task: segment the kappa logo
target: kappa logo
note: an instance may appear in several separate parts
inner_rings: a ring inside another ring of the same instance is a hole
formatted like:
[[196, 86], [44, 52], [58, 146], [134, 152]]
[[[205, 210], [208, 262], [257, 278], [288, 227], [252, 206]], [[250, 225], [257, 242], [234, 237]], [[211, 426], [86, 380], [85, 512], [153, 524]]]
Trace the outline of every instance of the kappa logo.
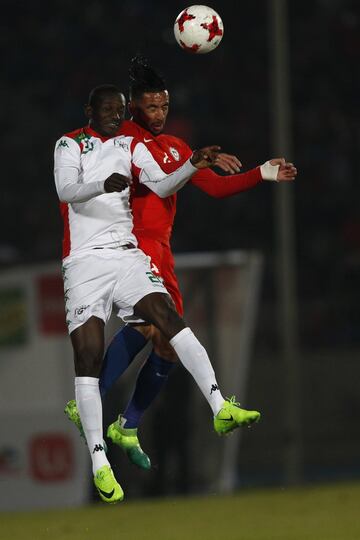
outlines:
[[65, 149], [65, 147], [69, 148], [69, 146], [66, 140], [62, 139], [62, 141], [61, 139], [57, 147], [58, 148], [64, 147]]
[[213, 384], [211, 387], [210, 395], [214, 392], [218, 390], [219, 390], [219, 388], [217, 384]]
[[104, 449], [104, 447], [100, 444], [96, 444], [94, 447], [93, 452], [92, 451], [93, 455], [95, 452], [103, 451]]

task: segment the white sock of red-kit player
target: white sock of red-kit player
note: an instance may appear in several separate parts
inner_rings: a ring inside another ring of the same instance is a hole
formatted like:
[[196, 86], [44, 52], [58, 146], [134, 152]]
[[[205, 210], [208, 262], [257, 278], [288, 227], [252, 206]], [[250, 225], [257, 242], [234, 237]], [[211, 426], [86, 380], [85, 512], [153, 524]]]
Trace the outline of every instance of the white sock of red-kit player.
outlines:
[[214, 370], [205, 349], [200, 343], [193, 333], [190, 328], [184, 328], [169, 341], [176, 352], [180, 360], [186, 369], [190, 372], [209, 404], [215, 416], [219, 412], [225, 400], [224, 400], [217, 383]]
[[76, 402], [85, 436], [92, 461], [92, 467], [94, 475], [98, 469], [104, 465], [109, 465], [105, 452], [103, 439], [102, 403], [99, 388], [99, 379], [92, 377], [75, 377], [75, 394]]

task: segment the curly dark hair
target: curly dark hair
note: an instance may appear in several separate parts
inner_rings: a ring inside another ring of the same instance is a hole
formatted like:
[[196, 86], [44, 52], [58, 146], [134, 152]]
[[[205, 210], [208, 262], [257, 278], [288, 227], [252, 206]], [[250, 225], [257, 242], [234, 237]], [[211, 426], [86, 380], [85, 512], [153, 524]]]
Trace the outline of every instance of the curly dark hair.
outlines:
[[130, 99], [136, 99], [142, 96], [143, 93], [148, 92], [158, 92], [166, 90], [166, 83], [162, 76], [158, 73], [150, 66], [147, 58], [142, 55], [138, 54], [131, 61], [129, 72], [130, 81], [129, 92]]

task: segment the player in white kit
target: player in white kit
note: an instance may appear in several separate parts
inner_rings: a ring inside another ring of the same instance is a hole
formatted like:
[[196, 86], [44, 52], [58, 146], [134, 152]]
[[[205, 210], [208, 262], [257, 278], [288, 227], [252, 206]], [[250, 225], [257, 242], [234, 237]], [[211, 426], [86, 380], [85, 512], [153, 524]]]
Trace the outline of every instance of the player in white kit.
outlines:
[[124, 494], [114, 476], [104, 450], [103, 441], [102, 408], [98, 384], [104, 351], [104, 325], [109, 318], [114, 304], [123, 321], [147, 321], [160, 329], [170, 342], [184, 366], [192, 375], [209, 403], [215, 418], [249, 425], [260, 418], [258, 411], [247, 411], [225, 401], [216, 382], [215, 374], [205, 350], [177, 313], [167, 292], [159, 278], [152, 274], [148, 258], [137, 247], [137, 241], [132, 232], [133, 225], [129, 199], [132, 171], [136, 171], [136, 178], [161, 197], [167, 197], [182, 187], [197, 169], [216, 164], [222, 166], [218, 159], [218, 147], [208, 147], [195, 152], [191, 158], [169, 176], [165, 174], [142, 143], [132, 137], [115, 136], [124, 116], [125, 98], [114, 85], [105, 85], [92, 90], [86, 110], [90, 125], [65, 135], [56, 142], [54, 176], [64, 221], [63, 272], [67, 322], [74, 352], [76, 401], [92, 461], [95, 485], [103, 501], [113, 503], [123, 499]]

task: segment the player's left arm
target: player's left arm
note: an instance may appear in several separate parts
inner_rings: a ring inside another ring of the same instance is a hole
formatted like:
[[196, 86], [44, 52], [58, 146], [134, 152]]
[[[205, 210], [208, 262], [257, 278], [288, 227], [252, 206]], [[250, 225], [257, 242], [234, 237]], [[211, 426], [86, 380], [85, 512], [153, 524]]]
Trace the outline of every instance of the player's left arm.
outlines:
[[143, 143], [137, 142], [133, 150], [132, 160], [133, 166], [138, 169], [137, 173], [140, 183], [145, 185], [160, 197], [164, 198], [175, 193], [182, 188], [194, 173], [199, 169], [210, 167], [215, 164], [220, 148], [217, 146], [211, 146], [194, 151], [191, 157], [175, 170], [167, 175], [160, 167]]
[[[220, 176], [210, 169], [205, 169], [197, 172], [191, 179], [191, 183], [211, 196], [217, 198], [224, 198], [251, 189], [264, 180], [273, 181], [277, 182], [294, 180], [297, 174], [296, 168], [292, 163], [288, 162], [283, 158], [276, 158], [266, 162], [260, 166], [243, 173], [224, 176]], [[234, 167], [234, 161], [230, 165]]]

